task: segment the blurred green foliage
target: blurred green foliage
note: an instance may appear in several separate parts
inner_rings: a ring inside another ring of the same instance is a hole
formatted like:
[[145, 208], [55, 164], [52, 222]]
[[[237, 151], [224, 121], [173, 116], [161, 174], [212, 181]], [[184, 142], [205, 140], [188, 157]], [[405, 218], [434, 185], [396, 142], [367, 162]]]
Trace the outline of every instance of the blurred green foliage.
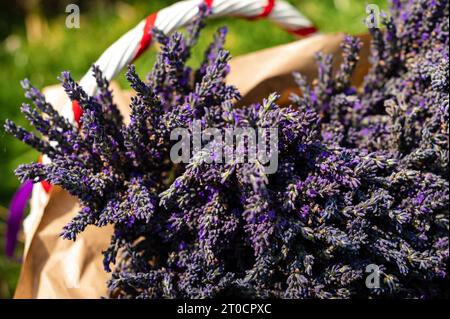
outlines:
[[[0, 124], [0, 206], [6, 207], [18, 183], [13, 174], [14, 168], [19, 164], [37, 160], [37, 153], [4, 133], [3, 124], [7, 117], [28, 128], [18, 108], [25, 101], [19, 81], [27, 77], [38, 89], [56, 82], [56, 76], [63, 70], [70, 70], [75, 78], [80, 78], [101, 53], [120, 36], [135, 25], [148, 14], [176, 2], [165, 0], [152, 1], [144, 0], [118, 1], [108, 0], [82, 1], [31, 0], [10, 3], [2, 2], [0, 10]], [[226, 25], [229, 29], [227, 47], [234, 56], [293, 41], [295, 37], [285, 32], [266, 20], [250, 21], [234, 18], [230, 18], [209, 21], [191, 60], [193, 66], [198, 65], [203, 57], [202, 52], [212, 38], [214, 32], [219, 26]], [[289, 0], [303, 13], [312, 20], [323, 33], [340, 31], [354, 34], [367, 32], [362, 20], [366, 17], [365, 8], [366, 2], [361, 0]], [[0, 298], [7, 298], [12, 295], [19, 271], [19, 264], [3, 257], [0, 250]], [[80, 4], [81, 18], [80, 29], [69, 29], [65, 27], [65, 6], [69, 3], [76, 3]], [[136, 66], [139, 74], [143, 76], [149, 71], [154, 61], [156, 49], [153, 48], [138, 60]], [[0, 207], [0, 236], [4, 234], [6, 210]], [[387, 8], [386, 0], [372, 0], [368, 2], [377, 4], [383, 9]], [[117, 79], [123, 88], [128, 86], [122, 73]], [[37, 34], [34, 29], [36, 25], [41, 29]], [[3, 238], [0, 238], [0, 245], [4, 246]]]

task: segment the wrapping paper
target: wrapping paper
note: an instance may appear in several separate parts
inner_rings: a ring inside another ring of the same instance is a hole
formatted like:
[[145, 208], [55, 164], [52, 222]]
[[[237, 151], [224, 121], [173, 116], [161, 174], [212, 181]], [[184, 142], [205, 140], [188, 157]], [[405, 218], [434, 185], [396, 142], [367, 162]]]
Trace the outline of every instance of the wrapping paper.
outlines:
[[[14, 298], [99, 298], [107, 294], [106, 283], [110, 275], [103, 270], [102, 259], [102, 251], [107, 248], [112, 232], [112, 227], [97, 228], [90, 226], [79, 236], [75, 242], [62, 239], [59, 235], [63, 227], [79, 210], [79, 205], [76, 199], [62, 189], [54, 186], [48, 199], [41, 199], [33, 197], [30, 214], [24, 222], [25, 238], [25, 251], [21, 273]], [[228, 83], [237, 86], [244, 98], [237, 104], [242, 105], [260, 101], [274, 91], [281, 94], [278, 104], [287, 105], [289, 94], [293, 92], [299, 93], [292, 76], [292, 71], [301, 71], [310, 81], [316, 77], [317, 69], [314, 57], [315, 52], [320, 51], [333, 54], [336, 67], [342, 61], [340, 46], [344, 38], [344, 34], [329, 34], [316, 36], [241, 56], [231, 60], [231, 71], [227, 79]], [[369, 67], [367, 59], [369, 50], [369, 37], [362, 34], [363, 47], [353, 81], [356, 86], [360, 84]], [[128, 107], [132, 92], [122, 91], [114, 82], [112, 86], [115, 100], [126, 119], [129, 113]], [[44, 90], [45, 97], [57, 108], [61, 108], [67, 99], [59, 86], [51, 86]]]

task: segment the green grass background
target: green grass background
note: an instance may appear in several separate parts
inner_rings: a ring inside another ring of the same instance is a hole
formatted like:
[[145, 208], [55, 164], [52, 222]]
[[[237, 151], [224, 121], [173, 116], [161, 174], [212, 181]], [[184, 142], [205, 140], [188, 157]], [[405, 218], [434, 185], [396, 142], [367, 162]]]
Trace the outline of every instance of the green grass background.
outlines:
[[[38, 153], [4, 133], [3, 126], [5, 119], [9, 118], [22, 125], [29, 127], [20, 114], [19, 107], [25, 100], [19, 81], [28, 77], [37, 88], [56, 83], [56, 77], [63, 70], [70, 70], [75, 78], [79, 79], [102, 52], [119, 37], [135, 25], [148, 14], [169, 5], [175, 1], [162, 0], [154, 1], [143, 0], [125, 1], [79, 1], [73, 0], [64, 2], [79, 4], [81, 9], [81, 29], [66, 29], [64, 6], [59, 2], [57, 7], [52, 7], [48, 1], [42, 0], [34, 12], [46, 23], [47, 27], [41, 39], [28, 41], [23, 12], [19, 12], [13, 8], [0, 8], [0, 58], [0, 239], [0, 298], [8, 298], [12, 296], [21, 264], [7, 259], [3, 255], [5, 223], [8, 203], [19, 182], [13, 174], [14, 168], [21, 163], [31, 162], [37, 159]], [[191, 63], [194, 67], [200, 63], [203, 51], [211, 39], [214, 32], [219, 26], [225, 25], [230, 29], [226, 46], [234, 56], [293, 41], [295, 37], [285, 32], [267, 20], [250, 21], [224, 18], [210, 21], [202, 34], [198, 46], [193, 53]], [[385, 9], [387, 0], [371, 0], [367, 2], [363, 0], [289, 0], [303, 13], [324, 33], [340, 31], [355, 34], [367, 32], [362, 20], [366, 17], [365, 8], [367, 3], [374, 3]], [[136, 66], [139, 74], [143, 76], [149, 71], [154, 61], [156, 51], [153, 47], [137, 61]], [[117, 78], [122, 87], [128, 87], [123, 73]], [[0, 6], [8, 6], [4, 1]]]

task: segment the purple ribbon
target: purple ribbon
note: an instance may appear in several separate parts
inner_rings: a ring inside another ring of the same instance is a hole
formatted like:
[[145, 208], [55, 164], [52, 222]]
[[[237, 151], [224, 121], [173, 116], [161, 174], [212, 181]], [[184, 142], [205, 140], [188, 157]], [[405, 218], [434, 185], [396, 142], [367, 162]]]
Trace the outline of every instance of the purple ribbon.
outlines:
[[13, 257], [17, 243], [17, 238], [24, 212], [32, 192], [33, 184], [31, 180], [28, 180], [19, 187], [13, 197], [10, 203], [9, 212], [7, 223], [6, 242], [6, 255], [9, 257]]

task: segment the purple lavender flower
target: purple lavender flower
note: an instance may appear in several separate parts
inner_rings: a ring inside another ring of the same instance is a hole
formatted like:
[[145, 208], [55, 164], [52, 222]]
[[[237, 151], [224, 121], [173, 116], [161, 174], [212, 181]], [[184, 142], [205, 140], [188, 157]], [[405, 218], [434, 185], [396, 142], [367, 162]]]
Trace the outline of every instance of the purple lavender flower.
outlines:
[[[79, 198], [83, 209], [63, 230], [62, 237], [73, 239], [89, 225], [114, 225], [115, 231], [104, 257], [106, 272], [115, 266], [108, 284], [111, 298], [204, 298], [226, 296], [242, 296], [258, 298], [392, 298], [448, 297], [449, 216], [448, 147], [449, 138], [448, 59], [448, 1], [443, 0], [424, 5], [424, 1], [395, 0], [390, 17], [384, 20], [385, 29], [372, 29], [372, 66], [362, 88], [351, 87], [350, 80], [359, 56], [360, 42], [348, 36], [342, 45], [344, 61], [334, 73], [331, 56], [318, 53], [319, 75], [314, 84], [310, 84], [299, 74], [294, 75], [303, 96], [292, 96], [292, 107], [279, 108], [274, 94], [263, 102], [240, 108], [232, 107], [240, 92], [225, 83], [230, 56], [223, 48], [226, 31], [220, 28], [199, 69], [194, 72], [185, 65], [203, 24], [202, 15], [207, 14], [205, 6], [186, 38], [178, 33], [168, 37], [155, 29], [155, 37], [161, 42], [161, 51], [147, 81], [141, 80], [131, 65], [126, 76], [136, 94], [131, 103], [130, 123], [125, 125], [114, 103], [107, 82], [97, 67], [92, 68], [101, 91], [95, 96], [88, 96], [65, 71], [60, 79], [69, 97], [78, 100], [83, 109], [80, 132], [56, 113], [39, 92], [24, 81], [24, 87], [36, 108], [26, 105], [21, 109], [45, 140], [7, 121], [5, 130], [52, 158], [52, 164], [24, 164], [15, 171], [21, 180], [48, 181], [64, 188]], [[258, 163], [208, 163], [195, 153], [188, 165], [170, 162], [170, 132], [177, 127], [189, 128], [196, 119], [207, 129], [278, 127], [279, 131], [278, 147], [279, 168], [275, 174], [266, 175]], [[380, 287], [371, 289], [365, 283], [367, 265], [377, 265], [380, 270]]]

